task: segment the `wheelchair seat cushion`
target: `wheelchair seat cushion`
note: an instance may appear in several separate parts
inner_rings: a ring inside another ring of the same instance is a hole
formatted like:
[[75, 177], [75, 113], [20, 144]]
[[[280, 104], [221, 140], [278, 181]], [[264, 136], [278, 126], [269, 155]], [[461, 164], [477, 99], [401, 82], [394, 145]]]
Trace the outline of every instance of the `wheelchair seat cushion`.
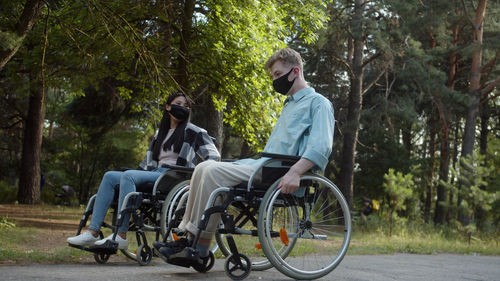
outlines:
[[136, 191], [141, 192], [148, 193], [152, 193], [155, 182], [144, 182], [146, 183], [142, 183], [137, 186], [136, 187]]
[[[255, 180], [252, 185], [253, 188], [260, 190], [266, 190], [277, 180], [284, 176], [289, 169], [289, 167], [281, 167], [283, 166], [275, 167], [269, 167], [267, 166], [262, 168], [262, 179], [260, 180]], [[246, 189], [248, 185], [247, 181], [243, 182], [238, 184], [239, 185], [234, 186], [234, 188], [241, 189]]]
[[[148, 193], [152, 193], [155, 182], [144, 182], [146, 183], [142, 183], [137, 186], [136, 187], [136, 191], [139, 192]], [[115, 194], [116, 199], [119, 193], [119, 189], [120, 185], [118, 184], [114, 186]]]
[[290, 167], [263, 167], [262, 172], [262, 184], [269, 185], [273, 184], [275, 181], [282, 177], [288, 172], [289, 168]]

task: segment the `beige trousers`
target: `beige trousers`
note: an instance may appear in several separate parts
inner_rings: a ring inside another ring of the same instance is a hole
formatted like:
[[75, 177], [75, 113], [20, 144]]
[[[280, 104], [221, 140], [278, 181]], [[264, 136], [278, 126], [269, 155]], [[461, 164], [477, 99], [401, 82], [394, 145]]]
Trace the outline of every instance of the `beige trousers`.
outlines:
[[[178, 228], [186, 230], [195, 235], [198, 230], [198, 225], [200, 221], [211, 193], [216, 189], [220, 187], [231, 187], [248, 180], [257, 168], [246, 165], [239, 165], [229, 162], [218, 162], [211, 160], [207, 160], [197, 165], [191, 178], [190, 186], [190, 190], [185, 213], [181, 222]], [[216, 213], [211, 216], [206, 230], [201, 233], [200, 238], [209, 239], [213, 236], [217, 227], [220, 222], [220, 213]]]

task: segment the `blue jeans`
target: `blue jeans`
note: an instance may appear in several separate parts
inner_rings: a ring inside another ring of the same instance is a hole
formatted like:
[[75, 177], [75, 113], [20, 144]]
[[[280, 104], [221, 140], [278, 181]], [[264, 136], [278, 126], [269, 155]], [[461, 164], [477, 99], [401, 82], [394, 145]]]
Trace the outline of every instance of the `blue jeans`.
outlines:
[[[128, 170], [124, 172], [114, 171], [109, 171], [105, 173], [100, 184], [94, 204], [91, 220], [88, 228], [98, 232], [103, 222], [108, 209], [112, 202], [115, 194], [114, 186], [119, 185], [120, 194], [119, 192], [118, 212], [119, 211], [126, 195], [136, 191], [136, 186], [146, 182], [155, 182], [161, 174], [168, 170], [167, 168], [157, 168], [151, 171], [137, 170]], [[118, 232], [126, 233], [128, 230], [130, 216], [129, 212], [124, 218], [123, 224], [118, 228]]]

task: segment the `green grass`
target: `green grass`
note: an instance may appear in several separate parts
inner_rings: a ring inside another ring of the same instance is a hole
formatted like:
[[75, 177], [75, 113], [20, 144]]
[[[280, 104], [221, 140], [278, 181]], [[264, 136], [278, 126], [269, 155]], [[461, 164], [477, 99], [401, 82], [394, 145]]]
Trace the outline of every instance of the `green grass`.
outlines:
[[470, 243], [465, 239], [461, 238], [449, 239], [444, 237], [438, 233], [417, 233], [409, 235], [394, 235], [390, 237], [384, 234], [378, 233], [355, 233], [352, 238], [348, 253], [352, 255], [361, 254], [383, 254], [404, 253], [427, 254], [449, 253], [460, 254], [500, 255], [500, 247], [497, 242], [492, 239], [483, 240], [479, 239], [475, 239]]
[[60, 249], [51, 252], [47, 252], [38, 250], [25, 251], [11, 250], [4, 250], [0, 251], [0, 261], [30, 262], [31, 263], [76, 263], [80, 261], [84, 254], [82, 251], [72, 248], [65, 247], [67, 248]]
[[[73, 248], [65, 247], [58, 247], [47, 251], [27, 249], [23, 249], [19, 246], [34, 243], [33, 237], [35, 237], [43, 230], [27, 227], [0, 227], [0, 241], [2, 241], [0, 248], [0, 261], [29, 262], [41, 263], [42, 262], [57, 263], [70, 262], [76, 262], [80, 261], [83, 255], [82, 251]], [[43, 241], [37, 241], [36, 243], [43, 243]]]
[[464, 254], [500, 255], [500, 249], [498, 233], [484, 233], [476, 232], [469, 236], [464, 230], [459, 229], [448, 226], [435, 226], [427, 224], [408, 222], [400, 222], [394, 227], [392, 235], [389, 235], [389, 228], [388, 223], [378, 217], [374, 216], [369, 219], [367, 223], [355, 223], [348, 254], [387, 254], [400, 253], [433, 254], [443, 253]]
[[[48, 250], [40, 250], [35, 246], [31, 249], [28, 245], [43, 245], [43, 238], [38, 240], [39, 234], [46, 230], [30, 227], [20, 226], [16, 221], [16, 217], [12, 215], [10, 216], [0, 217], [0, 263], [4, 262], [9, 263], [73, 263], [81, 262], [83, 258], [93, 256], [90, 253], [67, 246], [64, 240], [57, 246]], [[18, 206], [19, 210], [27, 211], [25, 217], [49, 219], [53, 221], [62, 220], [72, 220], [77, 223], [80, 219], [84, 210], [84, 206], [73, 207], [45, 205], [25, 206]]]

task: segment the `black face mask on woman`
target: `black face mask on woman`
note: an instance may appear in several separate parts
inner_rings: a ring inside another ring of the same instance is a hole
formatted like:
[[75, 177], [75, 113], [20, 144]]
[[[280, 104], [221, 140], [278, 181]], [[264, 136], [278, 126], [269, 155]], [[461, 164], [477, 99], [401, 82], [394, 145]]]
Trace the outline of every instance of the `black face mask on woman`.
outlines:
[[189, 116], [189, 108], [186, 107], [173, 104], [170, 104], [171, 108], [170, 111], [168, 111], [172, 116], [179, 120], [184, 120], [188, 118]]
[[288, 81], [288, 77], [290, 73], [295, 69], [293, 67], [289, 72], [274, 80], [273, 81], [273, 86], [274, 90], [281, 94], [286, 95], [293, 85], [296, 78], [295, 77], [292, 81]]

